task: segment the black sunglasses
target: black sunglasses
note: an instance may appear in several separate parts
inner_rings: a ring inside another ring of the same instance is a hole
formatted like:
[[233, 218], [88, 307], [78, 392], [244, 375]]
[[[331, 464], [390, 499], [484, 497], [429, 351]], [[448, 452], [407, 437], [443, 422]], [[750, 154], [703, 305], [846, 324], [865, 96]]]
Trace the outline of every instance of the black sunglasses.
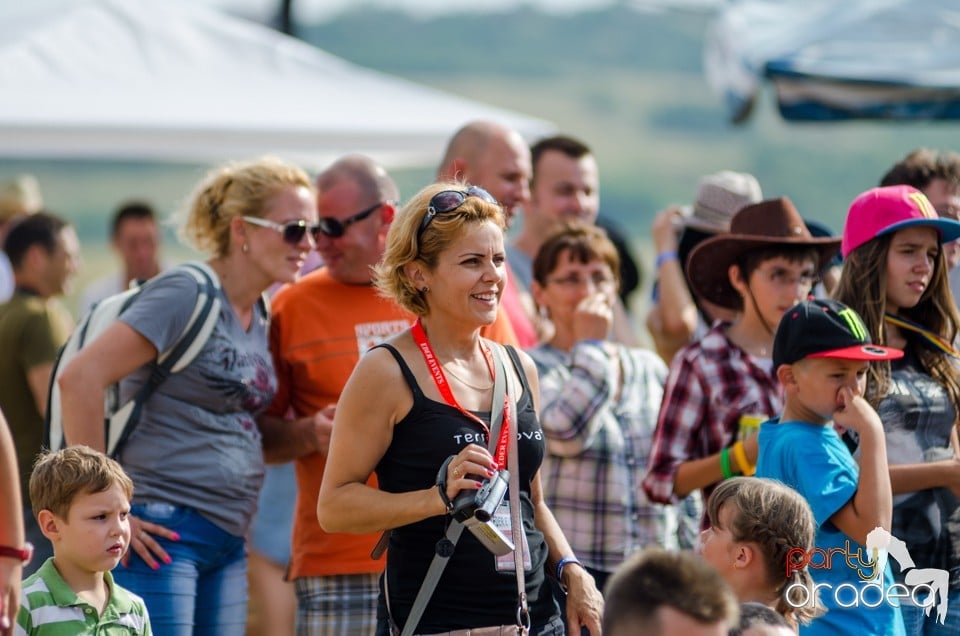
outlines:
[[314, 247], [318, 227], [303, 220], [290, 221], [284, 224], [279, 224], [269, 220], [256, 217], [244, 216], [241, 218], [246, 222], [262, 227], [272, 229], [280, 233], [283, 241], [291, 245], [299, 245], [305, 235], [309, 235], [309, 243]]
[[319, 232], [331, 238], [337, 238], [343, 236], [349, 226], [368, 217], [387, 202], [378, 202], [372, 206], [342, 221], [333, 217], [320, 217], [316, 227]]
[[439, 192], [430, 199], [426, 213], [418, 229], [417, 238], [418, 243], [423, 233], [435, 217], [440, 214], [448, 214], [460, 208], [469, 196], [475, 196], [489, 203], [499, 205], [495, 198], [483, 188], [476, 186], [470, 186], [466, 191], [448, 190]]

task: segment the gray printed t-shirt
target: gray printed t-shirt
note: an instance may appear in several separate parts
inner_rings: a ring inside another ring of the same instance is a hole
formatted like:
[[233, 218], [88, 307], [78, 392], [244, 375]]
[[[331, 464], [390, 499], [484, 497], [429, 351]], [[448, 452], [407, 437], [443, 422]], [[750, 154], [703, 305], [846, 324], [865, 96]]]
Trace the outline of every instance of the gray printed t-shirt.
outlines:
[[[169, 377], [145, 403], [140, 419], [120, 453], [119, 460], [135, 483], [134, 502], [160, 502], [188, 506], [235, 537], [244, 535], [254, 513], [264, 472], [261, 438], [254, 417], [270, 404], [276, 391], [276, 379], [268, 345], [268, 320], [257, 307], [249, 330], [244, 331], [222, 290], [220, 317], [207, 343], [188, 367]], [[159, 352], [168, 350], [182, 332], [194, 308], [198, 294], [196, 283], [190, 275], [174, 269], [148, 284], [120, 319], [154, 344]], [[148, 364], [121, 381], [121, 400], [128, 400], [150, 375]]]

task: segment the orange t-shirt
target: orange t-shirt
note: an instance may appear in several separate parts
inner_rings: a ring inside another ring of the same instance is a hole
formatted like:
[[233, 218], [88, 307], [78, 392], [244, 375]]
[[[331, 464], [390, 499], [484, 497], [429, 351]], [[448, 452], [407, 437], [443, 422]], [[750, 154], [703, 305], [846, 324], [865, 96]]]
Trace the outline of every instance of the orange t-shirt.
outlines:
[[[266, 414], [283, 417], [291, 407], [298, 418], [308, 416], [337, 401], [360, 356], [371, 347], [408, 328], [414, 322], [414, 316], [396, 304], [379, 296], [373, 286], [343, 284], [333, 280], [322, 267], [279, 291], [272, 302], [271, 349], [278, 378], [277, 394]], [[380, 534], [330, 534], [322, 530], [316, 516], [316, 506], [326, 457], [318, 452], [296, 459], [295, 469], [298, 488], [293, 528], [290, 578], [381, 572], [386, 560], [372, 560], [370, 554]], [[514, 345], [516, 338], [501, 309], [495, 323], [483, 332], [487, 338]], [[376, 488], [376, 478], [372, 474], [367, 483]]]

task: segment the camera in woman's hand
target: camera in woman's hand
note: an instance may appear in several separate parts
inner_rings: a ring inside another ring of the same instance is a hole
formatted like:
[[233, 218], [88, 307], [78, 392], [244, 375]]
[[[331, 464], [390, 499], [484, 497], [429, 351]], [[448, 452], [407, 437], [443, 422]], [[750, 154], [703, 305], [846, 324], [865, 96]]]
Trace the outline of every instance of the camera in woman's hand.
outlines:
[[[472, 517], [481, 522], [489, 522], [506, 494], [509, 483], [509, 472], [505, 469], [496, 472], [489, 479], [483, 480], [480, 488], [476, 490], [461, 490], [454, 499], [452, 515], [461, 522], [465, 522]], [[470, 475], [468, 477], [479, 480], [476, 476]]]
[[497, 471], [492, 477], [483, 481], [479, 490], [462, 490], [453, 501], [453, 517], [459, 521], [489, 550], [496, 555], [501, 556], [514, 550], [514, 545], [510, 537], [501, 532], [494, 520], [494, 515], [507, 493], [509, 482], [509, 472], [505, 469]]

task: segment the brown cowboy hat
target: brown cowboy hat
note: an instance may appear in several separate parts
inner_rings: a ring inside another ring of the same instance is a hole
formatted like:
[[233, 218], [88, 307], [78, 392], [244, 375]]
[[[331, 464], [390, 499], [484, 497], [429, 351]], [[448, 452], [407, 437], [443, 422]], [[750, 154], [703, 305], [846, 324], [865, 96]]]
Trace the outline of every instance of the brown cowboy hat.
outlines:
[[763, 201], [743, 208], [732, 218], [729, 233], [712, 237], [702, 242], [691, 252], [686, 265], [686, 272], [692, 290], [707, 300], [723, 307], [738, 310], [741, 306], [740, 296], [730, 283], [728, 272], [729, 266], [736, 263], [743, 254], [754, 249], [781, 245], [786, 246], [810, 246], [818, 252], [818, 267], [822, 266], [840, 250], [840, 239], [836, 237], [814, 238], [794, 205], [787, 197], [776, 199]]

